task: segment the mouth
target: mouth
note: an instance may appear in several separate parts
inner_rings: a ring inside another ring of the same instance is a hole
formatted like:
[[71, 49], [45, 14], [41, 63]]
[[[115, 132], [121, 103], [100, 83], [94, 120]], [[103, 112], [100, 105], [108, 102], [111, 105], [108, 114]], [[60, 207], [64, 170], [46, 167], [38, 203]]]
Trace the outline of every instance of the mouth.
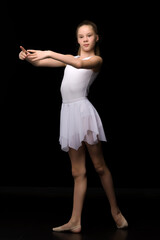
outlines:
[[82, 46], [87, 47], [89, 46], [89, 44], [85, 44]]

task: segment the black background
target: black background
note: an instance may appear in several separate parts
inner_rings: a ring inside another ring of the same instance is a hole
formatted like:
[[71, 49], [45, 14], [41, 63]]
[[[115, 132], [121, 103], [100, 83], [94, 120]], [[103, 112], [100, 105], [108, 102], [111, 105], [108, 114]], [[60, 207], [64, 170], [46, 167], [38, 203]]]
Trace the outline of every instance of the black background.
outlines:
[[[77, 46], [75, 34], [76, 28], [79, 23], [86, 19], [93, 21], [97, 24], [99, 29], [101, 54], [104, 60], [101, 72], [91, 88], [89, 98], [101, 116], [108, 142], [103, 144], [104, 155], [107, 163], [111, 170], [116, 187], [134, 188], [159, 187], [157, 144], [157, 118], [156, 114], [157, 94], [153, 86], [154, 72], [153, 68], [154, 38], [152, 11], [149, 5], [115, 3], [84, 1], [59, 2], [47, 1], [41, 2], [29, 1], [7, 3], [4, 7], [4, 13], [2, 31], [2, 42], [3, 60], [1, 82], [1, 162], [0, 186], [48, 186], [59, 187], [72, 186], [72, 181], [69, 158], [67, 153], [61, 151], [59, 143], [59, 122], [61, 102], [60, 86], [64, 68], [36, 68], [24, 61], [18, 60], [19, 48], [20, 44], [27, 49], [51, 50], [66, 54], [77, 54]], [[100, 186], [100, 182], [94, 170], [90, 159], [87, 154], [88, 185], [92, 187]]]

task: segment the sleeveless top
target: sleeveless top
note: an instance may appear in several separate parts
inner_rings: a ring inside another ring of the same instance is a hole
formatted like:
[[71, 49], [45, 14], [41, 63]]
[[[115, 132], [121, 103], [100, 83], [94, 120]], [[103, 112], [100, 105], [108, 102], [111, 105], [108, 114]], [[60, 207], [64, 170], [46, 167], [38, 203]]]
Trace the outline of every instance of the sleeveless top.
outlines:
[[[91, 145], [98, 143], [98, 141], [107, 141], [103, 127], [102, 122], [98, 113], [94, 107], [87, 98], [88, 93], [91, 85], [97, 76], [98, 72], [95, 73], [92, 69], [78, 69], [69, 65], [67, 65], [64, 72], [64, 76], [61, 85], [61, 93], [63, 102], [61, 107], [60, 122], [60, 132], [59, 141], [61, 145], [61, 149], [67, 152], [70, 148], [78, 150], [82, 143], [82, 142], [86, 142]], [[87, 60], [91, 57], [82, 59]]]
[[[62, 81], [60, 90], [61, 90], [62, 99], [63, 103], [65, 103], [77, 101], [87, 97], [89, 90], [90, 87], [93, 82], [97, 76], [99, 72], [95, 72], [91, 69], [78, 69], [70, 65], [67, 65], [65, 69], [63, 79]], [[88, 57], [83, 59], [81, 60], [87, 60], [91, 58], [92, 57]], [[74, 57], [76, 58], [80, 57], [78, 56]]]

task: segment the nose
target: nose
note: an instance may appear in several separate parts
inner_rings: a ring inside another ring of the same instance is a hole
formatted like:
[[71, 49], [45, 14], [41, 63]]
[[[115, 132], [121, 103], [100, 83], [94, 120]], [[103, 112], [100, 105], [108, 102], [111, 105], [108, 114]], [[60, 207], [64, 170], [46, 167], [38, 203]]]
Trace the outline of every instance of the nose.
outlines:
[[88, 40], [87, 36], [86, 38], [85, 36], [83, 40], [85, 41], [83, 42], [85, 42], [89, 41]]

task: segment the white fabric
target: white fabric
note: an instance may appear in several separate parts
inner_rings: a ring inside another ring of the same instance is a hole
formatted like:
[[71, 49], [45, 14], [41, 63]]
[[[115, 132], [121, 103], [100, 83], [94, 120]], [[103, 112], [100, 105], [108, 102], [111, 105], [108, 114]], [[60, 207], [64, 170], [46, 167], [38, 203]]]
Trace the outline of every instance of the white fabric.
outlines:
[[[60, 130], [60, 135], [59, 139], [61, 146], [62, 150], [67, 151], [71, 148], [77, 150], [82, 145], [82, 141], [85, 141], [90, 144], [94, 144], [98, 142], [98, 140], [103, 141], [107, 141], [105, 135], [102, 123], [100, 118], [96, 110], [87, 98], [88, 91], [90, 86], [98, 74], [94, 72], [90, 69], [77, 69], [69, 65], [67, 65], [64, 72], [64, 75], [61, 86], [61, 93], [63, 102], [61, 107]], [[89, 59], [88, 57], [83, 60]]]
[[[64, 75], [61, 86], [61, 91], [63, 102], [70, 102], [74, 99], [78, 99], [82, 97], [86, 97], [88, 95], [89, 89], [90, 86], [97, 76], [99, 74], [92, 71], [94, 70], [88, 69], [78, 69], [69, 65], [67, 65], [64, 72]], [[86, 58], [83, 60], [87, 60]]]

